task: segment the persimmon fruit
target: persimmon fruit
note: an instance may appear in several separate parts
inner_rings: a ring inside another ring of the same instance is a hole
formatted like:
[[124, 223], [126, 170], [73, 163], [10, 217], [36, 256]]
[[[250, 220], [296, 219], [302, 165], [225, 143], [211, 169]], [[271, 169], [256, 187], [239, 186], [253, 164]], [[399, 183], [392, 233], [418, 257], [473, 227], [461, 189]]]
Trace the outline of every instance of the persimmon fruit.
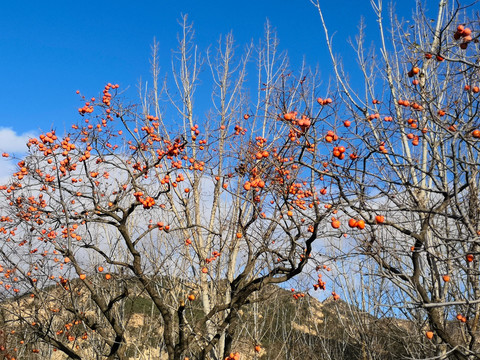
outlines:
[[338, 219], [333, 219], [331, 223], [331, 226], [335, 229], [336, 229], [340, 228], [341, 224], [340, 221], [336, 220]]
[[365, 224], [364, 220], [359, 220], [357, 223], [356, 227], [360, 229], [364, 229], [365, 228]]
[[377, 224], [381, 224], [384, 223], [385, 219], [384, 216], [380, 215], [377, 215], [375, 218]]

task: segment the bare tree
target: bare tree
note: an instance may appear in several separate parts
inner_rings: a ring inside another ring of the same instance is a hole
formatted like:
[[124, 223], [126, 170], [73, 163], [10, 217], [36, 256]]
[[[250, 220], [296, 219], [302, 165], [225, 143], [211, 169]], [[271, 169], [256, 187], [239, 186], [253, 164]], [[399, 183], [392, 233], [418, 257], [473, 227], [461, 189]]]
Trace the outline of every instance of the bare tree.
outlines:
[[[232, 343], [241, 327], [239, 312], [267, 285], [284, 283], [300, 274], [310, 261], [315, 240], [331, 234], [330, 217], [334, 209], [322, 206], [317, 194], [318, 172], [310, 166], [299, 165], [299, 160], [315, 158], [316, 145], [306, 135], [331, 112], [329, 106], [313, 114], [318, 83], [316, 76], [304, 69], [298, 78], [288, 73], [286, 56], [278, 54], [274, 32], [267, 26], [267, 42], [255, 51], [259, 67], [257, 104], [249, 106], [244, 88], [247, 64], [254, 50], [250, 45], [243, 55], [237, 57], [231, 34], [220, 40], [217, 49], [202, 55], [194, 43], [192, 28], [184, 17], [178, 52], [174, 53], [172, 77], [174, 88], [159, 81], [158, 46], [153, 47], [153, 87], [141, 87], [141, 105], [128, 105], [114, 84], [106, 84], [100, 99], [82, 97], [84, 105], [78, 110], [83, 119], [68, 134], [60, 135], [53, 130], [29, 141], [29, 155], [18, 163], [18, 168], [9, 184], [2, 186], [1, 199], [6, 205], [1, 214], [1, 270], [5, 275], [0, 293], [3, 324], [11, 333], [6, 342], [9, 354], [17, 349], [18, 357], [39, 356], [46, 358], [58, 350], [73, 359], [120, 359], [157, 357], [164, 353], [171, 359], [202, 359], [237, 358]], [[205, 116], [195, 103], [201, 65], [210, 69], [213, 86], [211, 111]]]
[[[342, 160], [333, 152], [326, 156], [327, 168], [315, 167], [330, 183], [348, 205], [342, 208], [342, 230], [350, 235], [352, 245], [337, 251], [337, 256], [350, 254], [372, 264], [362, 268], [369, 271], [359, 274], [379, 283], [388, 278], [392, 291], [391, 296], [381, 297], [373, 291], [368, 300], [393, 315], [404, 316], [417, 322], [418, 331], [427, 337], [422, 341], [433, 351], [425, 357], [471, 359], [479, 357], [478, 328], [480, 295], [479, 291], [478, 244], [479, 239], [478, 204], [479, 159], [478, 82], [478, 44], [475, 26], [479, 20], [467, 16], [469, 6], [462, 7], [458, 2], [439, 1], [436, 19], [432, 23], [419, 2], [411, 22], [399, 20], [392, 9], [387, 16], [382, 1], [372, 1], [372, 7], [377, 17], [379, 35], [378, 54], [364, 47], [365, 35], [362, 31], [354, 44], [363, 83], [357, 86], [347, 80], [346, 71], [334, 52], [334, 45], [326, 27], [320, 2], [314, 1], [322, 22], [333, 63], [338, 90], [339, 111], [330, 129], [339, 139], [332, 142], [335, 147], [343, 146], [349, 156]], [[317, 142], [333, 139], [317, 137]]]

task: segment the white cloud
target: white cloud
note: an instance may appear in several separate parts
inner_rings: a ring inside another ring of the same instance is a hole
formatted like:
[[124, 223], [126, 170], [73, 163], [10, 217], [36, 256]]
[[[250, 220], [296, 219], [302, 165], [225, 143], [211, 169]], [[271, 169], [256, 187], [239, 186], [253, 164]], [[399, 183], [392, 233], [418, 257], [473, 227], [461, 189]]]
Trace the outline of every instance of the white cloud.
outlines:
[[15, 131], [10, 128], [0, 128], [0, 150], [3, 152], [26, 152], [27, 148], [26, 143], [28, 142], [29, 138], [34, 137], [33, 132], [29, 132], [21, 134], [17, 134]]
[[[10, 128], [0, 128], [0, 153], [9, 153], [11, 157], [5, 158], [0, 156], [0, 184], [5, 184], [8, 180], [15, 170], [16, 163], [18, 162], [18, 158], [21, 158], [27, 150], [26, 144], [30, 138], [34, 137], [34, 132], [28, 132], [19, 134]], [[15, 159], [13, 156], [15, 153]]]
[[13, 173], [15, 168], [15, 165], [13, 161], [0, 157], [0, 185], [6, 184]]

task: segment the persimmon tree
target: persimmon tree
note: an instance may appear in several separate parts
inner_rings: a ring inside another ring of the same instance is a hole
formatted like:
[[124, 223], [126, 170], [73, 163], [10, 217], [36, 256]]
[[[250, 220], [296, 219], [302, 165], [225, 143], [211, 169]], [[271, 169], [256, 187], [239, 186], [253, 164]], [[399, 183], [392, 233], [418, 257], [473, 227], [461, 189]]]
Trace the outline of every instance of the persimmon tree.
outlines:
[[[127, 105], [117, 85], [106, 84], [100, 97], [81, 96], [80, 121], [64, 134], [52, 130], [28, 141], [29, 154], [18, 162], [18, 168], [9, 183], [1, 187], [2, 209], [0, 229], [1, 289], [2, 356], [7, 359], [35, 357], [48, 358], [55, 351], [73, 359], [124, 359], [166, 353], [169, 359], [200, 359], [239, 358], [231, 342], [242, 327], [238, 313], [245, 305], [262, 299], [253, 296], [266, 285], [285, 283], [299, 274], [311, 262], [314, 242], [329, 235], [337, 226], [333, 194], [327, 198], [322, 176], [313, 165], [319, 160], [324, 145], [313, 140], [319, 137], [321, 125], [332, 113], [331, 98], [319, 106], [316, 101], [317, 76], [303, 69], [296, 77], [288, 71], [286, 57], [278, 54], [273, 33], [267, 28], [267, 44], [258, 49], [248, 48], [242, 58], [235, 58], [232, 36], [225, 37], [203, 65], [211, 70], [213, 85], [211, 111], [205, 114], [205, 104], [199, 111], [195, 105], [201, 56], [193, 41], [191, 28], [184, 19], [178, 52], [174, 53], [172, 81], [174, 87], [160, 84], [156, 45], [153, 56], [153, 88], [141, 89], [143, 98], [140, 104]], [[244, 88], [247, 62], [254, 56], [258, 63], [258, 95], [253, 105], [248, 103]], [[251, 352], [261, 349], [253, 336], [248, 337]]]
[[[381, 1], [372, 1], [372, 7], [377, 17], [380, 53], [364, 48], [365, 32], [359, 35], [354, 46], [362, 79], [358, 84], [347, 80], [347, 69], [334, 54], [334, 45], [328, 31], [326, 15], [317, 1], [312, 1], [319, 13], [332, 59], [338, 90], [339, 109], [330, 130], [339, 137], [331, 146], [344, 146], [349, 156], [342, 159], [332, 156], [324, 167], [314, 166], [316, 171], [331, 179], [331, 185], [348, 205], [342, 208], [341, 231], [349, 233], [351, 241], [348, 246], [338, 250], [335, 256], [346, 256], [351, 265], [346, 274], [356, 273], [358, 287], [371, 285], [369, 295], [362, 291], [356, 294], [390, 316], [404, 316], [417, 322], [425, 357], [471, 359], [479, 357], [478, 337], [480, 292], [479, 283], [479, 152], [480, 126], [478, 114], [480, 86], [478, 72], [478, 19], [467, 16], [471, 8], [452, 1], [437, 2], [436, 18], [431, 23], [425, 9], [419, 5], [411, 22], [401, 22], [392, 10], [386, 12]], [[388, 296], [380, 296], [377, 289], [384, 288], [388, 279]], [[332, 142], [332, 137], [327, 135], [323, 141]], [[315, 142], [322, 142], [320, 135]]]

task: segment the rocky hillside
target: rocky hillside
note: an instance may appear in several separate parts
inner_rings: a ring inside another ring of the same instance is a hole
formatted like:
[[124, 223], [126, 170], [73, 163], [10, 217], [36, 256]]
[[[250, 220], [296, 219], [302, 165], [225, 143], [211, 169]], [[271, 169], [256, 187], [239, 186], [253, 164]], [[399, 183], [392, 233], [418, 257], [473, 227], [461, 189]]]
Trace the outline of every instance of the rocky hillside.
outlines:
[[[234, 325], [233, 349], [241, 353], [243, 359], [314, 359], [347, 360], [419, 358], [431, 356], [429, 349], [430, 340], [425, 338], [422, 327], [404, 319], [395, 318], [375, 317], [340, 299], [334, 300], [332, 296], [322, 303], [307, 294], [302, 296], [271, 285], [258, 294], [257, 301], [240, 310], [238, 320]], [[39, 337], [34, 335], [11, 314], [20, 308], [23, 317], [27, 318], [35, 312], [37, 318], [49, 315], [45, 312], [57, 311], [56, 301], [61, 301], [62, 288], [53, 287], [44, 291], [52, 301], [41, 306], [28, 296], [1, 305], [0, 330], [0, 359], [67, 359], [66, 355], [43, 343]], [[128, 294], [116, 311], [121, 311], [126, 324], [126, 339], [130, 345], [124, 355], [127, 359], [165, 359], [167, 354], [162, 350], [161, 337], [163, 330], [159, 313], [148, 298], [131, 282]], [[71, 314], [67, 312], [52, 318], [51, 326], [57, 329], [57, 336], [72, 336], [72, 345], [87, 359], [95, 359], [91, 346], [92, 340], [83, 335], [81, 322], [74, 321]], [[96, 314], [89, 306], [88, 292], [82, 292], [80, 283], [71, 283], [72, 288], [78, 286], [78, 306], [88, 319], [95, 320]], [[203, 315], [197, 299], [189, 308], [187, 316], [193, 319]], [[13, 346], [16, 350], [16, 356], [11, 354]]]

